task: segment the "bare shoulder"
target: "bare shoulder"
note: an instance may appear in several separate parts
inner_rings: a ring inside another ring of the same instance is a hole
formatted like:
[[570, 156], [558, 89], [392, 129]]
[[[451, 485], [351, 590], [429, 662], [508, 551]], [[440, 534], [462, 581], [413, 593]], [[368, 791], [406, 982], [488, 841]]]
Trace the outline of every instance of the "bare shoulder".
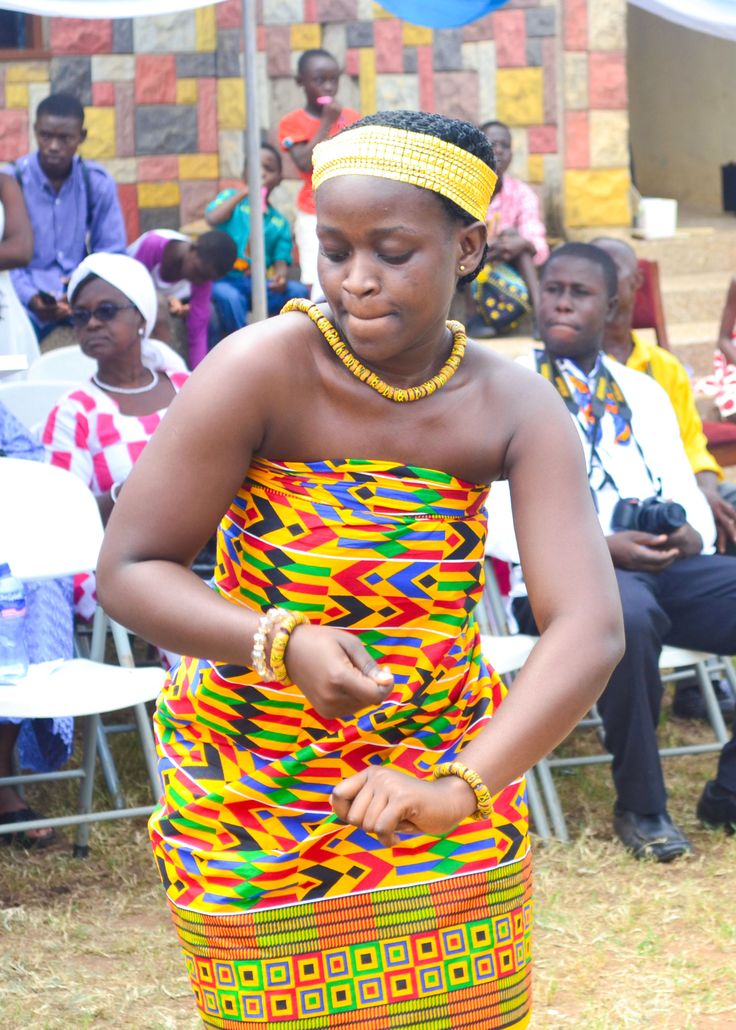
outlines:
[[[493, 350], [490, 346], [470, 340], [467, 349], [468, 365], [475, 381], [480, 382], [496, 403], [502, 402], [504, 406], [517, 401], [528, 401], [536, 405], [557, 398], [556, 390], [541, 376], [537, 373], [533, 351], [530, 350], [512, 359]], [[517, 409], [521, 413], [529, 411], [518, 405]]]

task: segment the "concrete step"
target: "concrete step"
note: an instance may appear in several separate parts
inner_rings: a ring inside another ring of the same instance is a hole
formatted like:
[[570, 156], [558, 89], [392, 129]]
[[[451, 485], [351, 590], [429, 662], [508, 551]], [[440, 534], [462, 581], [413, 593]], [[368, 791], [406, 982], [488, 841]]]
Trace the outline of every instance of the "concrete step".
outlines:
[[570, 233], [571, 238], [588, 241], [600, 235], [612, 236], [623, 239], [631, 245], [639, 257], [658, 261], [661, 276], [709, 273], [722, 271], [736, 274], [736, 220], [732, 215], [714, 214], [695, 214], [681, 211], [676, 235], [665, 239], [647, 240], [636, 238], [632, 229], [601, 229], [585, 228], [574, 230]]
[[728, 270], [714, 272], [667, 275], [661, 278], [662, 297], [668, 329], [676, 323], [708, 322], [719, 321], [731, 276]]

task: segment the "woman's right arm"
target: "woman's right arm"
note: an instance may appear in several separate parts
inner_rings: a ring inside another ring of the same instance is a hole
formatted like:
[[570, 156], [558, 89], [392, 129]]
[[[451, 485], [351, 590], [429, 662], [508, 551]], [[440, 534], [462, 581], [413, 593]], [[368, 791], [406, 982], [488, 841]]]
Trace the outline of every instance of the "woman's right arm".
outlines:
[[22, 192], [17, 182], [10, 175], [0, 174], [0, 196], [5, 212], [5, 228], [3, 238], [0, 242], [0, 271], [25, 267], [33, 258], [33, 236], [32, 229], [25, 205]]
[[[291, 353], [286, 349], [284, 327], [296, 316], [284, 316], [241, 331], [221, 343], [198, 368], [168, 408], [166, 416], [134, 466], [110, 518], [97, 569], [98, 594], [105, 611], [128, 628], [169, 651], [249, 667], [260, 612], [219, 596], [188, 568], [209, 539], [240, 488], [254, 454], [260, 450], [285, 394], [284, 383]], [[293, 632], [286, 659], [291, 677], [321, 714], [332, 715], [355, 711], [384, 697], [386, 688], [361, 671], [371, 662], [359, 642], [348, 633], [301, 625]]]
[[736, 276], [730, 282], [726, 300], [722, 313], [717, 345], [730, 364], [736, 365], [736, 346], [732, 339], [736, 317]]

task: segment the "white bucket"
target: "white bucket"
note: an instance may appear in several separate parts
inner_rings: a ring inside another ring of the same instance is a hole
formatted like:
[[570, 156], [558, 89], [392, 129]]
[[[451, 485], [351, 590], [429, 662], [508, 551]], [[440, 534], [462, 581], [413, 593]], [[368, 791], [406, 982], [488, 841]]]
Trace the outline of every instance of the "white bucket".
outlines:
[[645, 197], [640, 199], [638, 211], [637, 226], [640, 234], [647, 239], [653, 239], [670, 237], [676, 234], [678, 202], [674, 199]]

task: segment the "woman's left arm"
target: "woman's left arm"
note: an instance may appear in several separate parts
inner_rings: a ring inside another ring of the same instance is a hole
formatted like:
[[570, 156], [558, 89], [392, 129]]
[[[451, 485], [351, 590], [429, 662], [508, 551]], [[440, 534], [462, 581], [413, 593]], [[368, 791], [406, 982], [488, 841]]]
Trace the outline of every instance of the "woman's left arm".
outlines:
[[[582, 449], [568, 412], [551, 387], [540, 378], [531, 382], [527, 374], [517, 394], [516, 411], [525, 412], [509, 439], [503, 476], [509, 479], [517, 538], [531, 605], [542, 636], [488, 726], [463, 750], [458, 759], [478, 774], [493, 796], [520, 776], [564, 739], [602, 692], [624, 649], [621, 608], [615, 574], [591, 499]], [[385, 767], [363, 771], [340, 784], [333, 793], [333, 804], [339, 817], [377, 835], [387, 846], [396, 842], [395, 832], [444, 834], [476, 810], [476, 795], [464, 781], [454, 776], [435, 781], [420, 781]]]
[[20, 186], [10, 175], [0, 174], [0, 196], [5, 212], [5, 228], [3, 238], [0, 242], [0, 271], [24, 267], [31, 261], [33, 254], [33, 233]]

